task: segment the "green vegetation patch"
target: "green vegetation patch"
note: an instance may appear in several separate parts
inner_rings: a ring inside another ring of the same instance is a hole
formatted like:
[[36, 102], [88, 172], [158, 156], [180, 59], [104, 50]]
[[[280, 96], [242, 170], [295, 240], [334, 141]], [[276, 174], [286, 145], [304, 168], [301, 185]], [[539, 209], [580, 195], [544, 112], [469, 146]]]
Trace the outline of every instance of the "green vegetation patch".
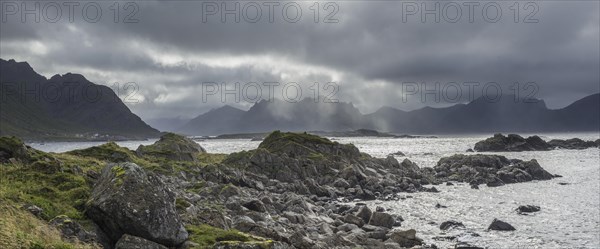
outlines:
[[218, 242], [237, 244], [240, 243], [250, 243], [255, 244], [264, 245], [264, 248], [269, 248], [273, 241], [259, 237], [246, 234], [234, 229], [229, 230], [225, 230], [208, 225], [202, 224], [203, 225], [194, 226], [190, 225], [186, 227], [190, 235], [189, 240], [198, 244], [197, 248], [209, 248]]
[[98, 146], [94, 146], [89, 148], [77, 150], [66, 152], [68, 154], [85, 157], [89, 157], [104, 161], [113, 162], [134, 162], [138, 159], [134, 152], [124, 147], [121, 147], [114, 142], [109, 142]]

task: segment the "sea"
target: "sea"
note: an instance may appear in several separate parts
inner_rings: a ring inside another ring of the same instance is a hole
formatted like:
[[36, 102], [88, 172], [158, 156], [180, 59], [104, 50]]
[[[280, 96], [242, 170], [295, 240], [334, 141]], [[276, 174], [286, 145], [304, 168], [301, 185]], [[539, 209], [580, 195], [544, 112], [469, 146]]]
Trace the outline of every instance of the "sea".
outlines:
[[[400, 215], [404, 220], [401, 226], [394, 229], [415, 229], [419, 237], [429, 244], [434, 243], [440, 248], [453, 248], [458, 243], [466, 243], [476, 246], [490, 248], [600, 248], [600, 151], [597, 147], [583, 150], [565, 150], [561, 149], [549, 151], [488, 153], [524, 160], [536, 159], [542, 167], [551, 173], [564, 176], [546, 181], [511, 184], [498, 187], [487, 187], [481, 184], [480, 189], [471, 189], [468, 184], [458, 183], [451, 185], [442, 184], [435, 186], [440, 193], [402, 193], [400, 201], [369, 201], [363, 202], [374, 210], [378, 206], [384, 207], [388, 212]], [[362, 151], [376, 157], [382, 157], [400, 151], [406, 156], [394, 156], [400, 161], [407, 158], [422, 167], [434, 167], [441, 157], [463, 153], [477, 142], [491, 136], [491, 134], [483, 135], [446, 135], [433, 138], [334, 137], [329, 139], [342, 143], [352, 143]], [[209, 139], [197, 142], [210, 153], [229, 153], [257, 148], [260, 142], [247, 139]], [[46, 142], [28, 144], [34, 148], [49, 152], [63, 152], [102, 144], [102, 142]], [[595, 140], [600, 138], [600, 133], [552, 133], [550, 134], [535, 134], [546, 140], [557, 139], [580, 138], [586, 140]], [[516, 231], [487, 231], [487, 227], [495, 218], [509, 223], [515, 227]], [[528, 215], [520, 215], [514, 210], [521, 205], [536, 205], [541, 207], [541, 211]], [[464, 223], [465, 228], [443, 231], [438, 228], [441, 223], [450, 220]], [[140, 145], [152, 144], [157, 140], [124, 141], [116, 142], [121, 146], [135, 149]], [[436, 208], [437, 203], [446, 208]], [[520, 134], [526, 136], [532, 134]]]

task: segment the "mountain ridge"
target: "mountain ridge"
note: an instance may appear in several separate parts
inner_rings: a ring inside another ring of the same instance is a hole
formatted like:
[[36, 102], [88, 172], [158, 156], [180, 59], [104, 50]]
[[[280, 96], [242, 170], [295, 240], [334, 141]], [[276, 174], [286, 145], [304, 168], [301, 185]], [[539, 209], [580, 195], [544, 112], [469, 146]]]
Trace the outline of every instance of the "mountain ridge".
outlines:
[[2, 94], [2, 108], [0, 108], [0, 134], [5, 135], [14, 135], [27, 139], [64, 139], [68, 140], [107, 139], [141, 139], [159, 136], [159, 132], [148, 125], [128, 108], [109, 87], [95, 84], [87, 80], [83, 75], [71, 73], [57, 74], [48, 79], [38, 73], [26, 62], [20, 62], [0, 59], [1, 81], [4, 87]]
[[[418, 134], [480, 133], [494, 132], [558, 132], [581, 131], [598, 131], [600, 107], [600, 92], [585, 97], [563, 108], [550, 110], [543, 99], [517, 98], [512, 95], [504, 95], [497, 101], [491, 101], [481, 97], [465, 104], [461, 103], [446, 107], [424, 107], [416, 110], [406, 111], [387, 106], [383, 106], [373, 113], [362, 114], [349, 102], [308, 104], [314, 101], [309, 98], [296, 103], [289, 103], [278, 100], [257, 102], [247, 111], [240, 110], [236, 115], [236, 123], [224, 123], [211, 119], [220, 108], [213, 109], [196, 117], [197, 120], [211, 120], [211, 125], [220, 127], [218, 132], [205, 132], [209, 129], [198, 124], [186, 124], [185, 128], [178, 131], [190, 135], [219, 135], [223, 134], [265, 132], [272, 130], [303, 131], [315, 130], [332, 131], [348, 131], [362, 128], [401, 134], [413, 133]], [[309, 112], [299, 115], [298, 110]], [[282, 110], [289, 111], [281, 115]], [[211, 118], [205, 115], [211, 113]]]

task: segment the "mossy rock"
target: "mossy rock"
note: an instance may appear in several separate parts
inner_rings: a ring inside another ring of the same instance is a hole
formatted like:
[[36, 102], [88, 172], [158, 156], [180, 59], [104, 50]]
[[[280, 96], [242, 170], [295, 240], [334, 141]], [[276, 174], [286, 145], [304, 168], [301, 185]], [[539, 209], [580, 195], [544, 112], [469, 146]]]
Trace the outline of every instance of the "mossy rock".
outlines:
[[336, 142], [333, 142], [326, 138], [306, 133], [307, 132], [302, 133], [286, 132], [274, 131], [265, 138], [259, 146], [259, 149], [264, 149], [275, 154], [282, 154], [284, 153], [292, 157], [309, 157], [314, 160], [321, 160], [335, 156], [340, 156], [344, 158], [360, 158], [360, 153], [354, 145], [350, 144], [340, 144]]
[[134, 162], [136, 158], [134, 152], [124, 147], [122, 147], [113, 142], [109, 142], [98, 146], [94, 146], [89, 148], [78, 150], [70, 151], [66, 153], [69, 154], [78, 156], [89, 157], [104, 161], [111, 162]]
[[199, 153], [207, 153], [201, 146], [194, 141], [186, 137], [172, 133], [167, 133], [161, 137], [160, 140], [151, 145], [143, 146], [145, 145], [140, 145], [136, 151], [141, 156], [148, 156], [177, 161], [190, 161], [194, 162], [198, 161]]
[[190, 235], [189, 240], [197, 244], [196, 248], [210, 248], [218, 243], [220, 245], [227, 244], [234, 245], [242, 243], [249, 245], [259, 245], [259, 248], [270, 248], [273, 241], [263, 238], [244, 233], [234, 229], [229, 230], [225, 230], [204, 224], [196, 226], [190, 225], [185, 227]]

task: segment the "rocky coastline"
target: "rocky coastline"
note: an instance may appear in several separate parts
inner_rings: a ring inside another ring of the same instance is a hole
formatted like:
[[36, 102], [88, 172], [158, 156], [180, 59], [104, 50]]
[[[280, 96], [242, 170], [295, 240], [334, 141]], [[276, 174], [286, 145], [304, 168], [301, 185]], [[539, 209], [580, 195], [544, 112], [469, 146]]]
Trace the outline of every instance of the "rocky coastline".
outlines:
[[[421, 167], [407, 159], [399, 162], [392, 156], [376, 158], [361, 152], [353, 144], [341, 144], [318, 136], [305, 133], [290, 133], [275, 131], [267, 136], [256, 149], [227, 155], [208, 153], [193, 140], [174, 134], [166, 134], [153, 145], [140, 146], [135, 152], [112, 143], [64, 153], [47, 153], [30, 148], [16, 137], [0, 137], [0, 167], [11, 182], [0, 191], [0, 199], [7, 208], [34, 217], [50, 229], [58, 230], [61, 236], [51, 243], [63, 243], [74, 248], [363, 248], [438, 248], [431, 242], [420, 239], [417, 230], [402, 227], [403, 218], [379, 207], [372, 209], [360, 202], [371, 200], [393, 201], [399, 199], [399, 193], [438, 192], [434, 185], [451, 181], [468, 183], [474, 188], [482, 184], [494, 186], [537, 180], [547, 180], [557, 177], [543, 169], [535, 160], [524, 161], [493, 155], [458, 155], [442, 158], [434, 168]], [[494, 221], [490, 230], [502, 230], [507, 225]], [[454, 221], [443, 228], [460, 226]]]
[[542, 139], [538, 136], [532, 136], [524, 138], [516, 134], [509, 134], [505, 136], [499, 133], [491, 137], [476, 143], [473, 149], [478, 152], [506, 152], [511, 151], [515, 152], [528, 151], [546, 151], [556, 149], [566, 149], [579, 150], [591, 148], [600, 148], [600, 139], [593, 141], [585, 141], [578, 138], [574, 138], [565, 140], [559, 139], [554, 139], [547, 142]]

